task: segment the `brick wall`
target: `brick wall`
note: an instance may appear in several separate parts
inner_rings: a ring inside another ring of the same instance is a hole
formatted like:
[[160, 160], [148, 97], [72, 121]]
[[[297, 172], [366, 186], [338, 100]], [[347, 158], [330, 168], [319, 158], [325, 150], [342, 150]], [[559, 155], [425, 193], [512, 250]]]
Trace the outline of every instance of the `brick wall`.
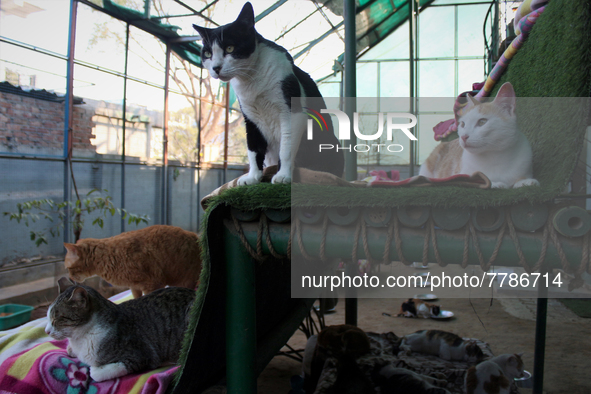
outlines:
[[[39, 99], [11, 93], [0, 92], [0, 153], [4, 152], [61, 155], [63, 151], [63, 142], [65, 107], [64, 103]], [[75, 105], [73, 117], [73, 148], [81, 150], [95, 152], [96, 148], [90, 143], [94, 136], [92, 132], [94, 125], [92, 118], [95, 110], [83, 105]]]

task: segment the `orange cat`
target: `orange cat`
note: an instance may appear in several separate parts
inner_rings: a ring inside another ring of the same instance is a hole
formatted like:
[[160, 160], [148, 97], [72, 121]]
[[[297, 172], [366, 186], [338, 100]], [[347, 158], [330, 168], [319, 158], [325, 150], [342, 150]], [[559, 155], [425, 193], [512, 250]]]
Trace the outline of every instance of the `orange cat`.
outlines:
[[64, 261], [70, 277], [78, 283], [91, 276], [96, 275], [115, 285], [131, 287], [134, 299], [168, 285], [195, 289], [201, 270], [199, 239], [198, 235], [175, 226], [155, 225], [143, 229], [126, 232], [106, 239], [81, 239], [76, 244], [64, 243], [67, 253]]

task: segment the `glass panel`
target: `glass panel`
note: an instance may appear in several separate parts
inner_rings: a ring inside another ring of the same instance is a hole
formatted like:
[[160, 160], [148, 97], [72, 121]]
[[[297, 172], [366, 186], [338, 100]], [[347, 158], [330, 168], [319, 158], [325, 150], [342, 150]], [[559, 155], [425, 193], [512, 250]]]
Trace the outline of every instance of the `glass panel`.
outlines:
[[153, 36], [134, 27], [130, 27], [130, 36], [128, 60], [128, 75], [133, 76], [141, 80], [151, 82], [160, 86], [164, 86], [165, 80], [164, 74], [166, 58], [166, 47], [162, 42]]
[[0, 12], [0, 35], [9, 38], [54, 52], [65, 55], [67, 54], [70, 1], [26, 0], [28, 1], [2, 0], [2, 8]]
[[198, 219], [200, 204], [199, 205], [200, 198], [197, 194], [198, 180], [196, 168], [171, 167], [169, 169], [168, 179], [170, 180], [169, 205], [171, 208], [169, 212], [169, 222], [171, 225], [178, 226], [184, 229], [196, 232], [199, 230], [199, 223]]
[[[334, 33], [323, 40], [302, 56], [295, 60], [295, 64], [311, 76], [315, 80], [322, 78], [334, 73], [333, 67], [335, 61], [344, 51], [344, 42]], [[293, 56], [300, 50], [295, 50], [291, 52]]]
[[419, 84], [419, 97], [451, 97], [455, 96], [454, 66], [455, 62], [451, 60], [449, 61], [421, 61], [419, 63], [419, 72], [418, 76]]
[[359, 76], [357, 79], [357, 97], [377, 97], [378, 92], [377, 85], [378, 81], [377, 76], [377, 63], [357, 63], [357, 75]]
[[484, 73], [484, 59], [480, 59], [476, 60], [458, 60], [458, 92], [462, 92], [472, 90], [472, 84], [476, 82], [480, 82], [485, 81], [486, 77]]
[[126, 126], [126, 156], [140, 157], [152, 160], [162, 160], [162, 132], [164, 116], [163, 112], [164, 102], [164, 90], [140, 83], [132, 81], [128, 81], [127, 90], [127, 121], [133, 123], [132, 127]]
[[[125, 186], [125, 193], [126, 209], [133, 213], [140, 214], [147, 214], [151, 219], [148, 225], [161, 224], [161, 215], [162, 209], [161, 205], [162, 197], [162, 167], [129, 164], [125, 166], [125, 177], [126, 181]], [[129, 230], [147, 226], [143, 224], [137, 227], [126, 223], [126, 229]]]
[[[122, 208], [121, 199], [121, 166], [117, 164], [110, 164], [101, 162], [87, 163], [79, 163], [73, 162], [73, 170], [76, 182], [81, 199], [85, 199], [87, 194], [94, 189], [102, 191], [93, 193], [88, 197], [92, 198], [101, 197], [105, 198], [109, 196], [111, 201], [116, 208]], [[81, 238], [103, 238], [115, 235], [121, 233], [121, 216], [116, 213], [113, 217], [109, 214], [101, 216], [99, 210], [88, 215], [83, 216], [84, 226], [81, 234]], [[92, 225], [92, 222], [99, 216], [103, 218], [104, 223], [102, 228], [97, 225]], [[75, 202], [76, 196], [73, 187], [70, 200]], [[138, 213], [130, 209], [129, 211], [133, 213]]]
[[65, 94], [67, 65], [66, 61], [55, 57], [46, 55], [10, 44], [0, 43], [0, 81], [6, 81], [15, 86], [20, 86], [26, 89], [44, 89], [61, 95]]
[[79, 2], [78, 8], [75, 56], [76, 59], [120, 72], [124, 72], [126, 29], [125, 23], [87, 6]]
[[454, 22], [454, 7], [437, 7], [427, 9], [421, 13], [418, 19], [419, 43], [419, 57], [423, 58], [444, 57], [449, 57], [454, 56], [454, 35], [455, 31]]
[[198, 128], [196, 120], [199, 116], [199, 101], [187, 96], [176, 94], [169, 94], [169, 115], [170, 119], [169, 126], [169, 135], [168, 158], [184, 165], [196, 164], [198, 161]]
[[410, 97], [409, 72], [409, 62], [382, 62], [380, 65], [380, 97]]
[[484, 56], [484, 41], [482, 27], [485, 15], [490, 5], [476, 5], [472, 6], [464, 6], [458, 7], [458, 56]]
[[[63, 173], [64, 164], [60, 161], [34, 160], [27, 160], [12, 158], [0, 158], [0, 212], [17, 212], [16, 204], [34, 200], [38, 200], [50, 198], [59, 202], [63, 201]], [[6, 216], [0, 229], [0, 238], [2, 242], [0, 249], [0, 267], [12, 261], [35, 256], [60, 256], [64, 254], [63, 237], [52, 238], [49, 231], [52, 224], [49, 220], [41, 219], [26, 226], [22, 222], [18, 225], [15, 220], [9, 221]], [[37, 248], [34, 242], [30, 240], [30, 231], [43, 231], [47, 234], [48, 245], [44, 244]]]
[[409, 59], [409, 29], [408, 22], [405, 22], [395, 31], [374, 47], [370, 49], [363, 55], [363, 59], [367, 60], [372, 59]]
[[[0, 68], [2, 79], [13, 85], [23, 87], [14, 88], [14, 92], [8, 93], [12, 88], [7, 84], [3, 86], [6, 90], [0, 93], [0, 152], [11, 154], [27, 154], [41, 156], [52, 156], [63, 157], [64, 113], [63, 97], [40, 89], [45, 88], [49, 90], [53, 88], [61, 93], [65, 90], [65, 77], [59, 73], [65, 71], [66, 61], [10, 45], [0, 44], [0, 50], [6, 58], [0, 62]], [[40, 70], [41, 65], [45, 65], [49, 71]]]

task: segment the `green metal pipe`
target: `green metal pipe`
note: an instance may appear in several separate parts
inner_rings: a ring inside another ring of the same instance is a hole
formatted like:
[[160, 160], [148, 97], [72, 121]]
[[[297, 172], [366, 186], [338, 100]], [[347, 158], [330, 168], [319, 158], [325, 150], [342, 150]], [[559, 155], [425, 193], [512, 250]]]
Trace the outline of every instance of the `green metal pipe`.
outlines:
[[227, 390], [228, 394], [251, 394], [257, 392], [256, 379], [256, 340], [255, 277], [254, 266], [249, 256], [241, 242], [234, 232], [229, 231], [226, 225], [224, 232], [224, 244], [226, 267], [226, 292], [227, 296], [226, 307], [226, 368]]
[[[327, 229], [325, 254], [327, 258], [333, 258], [351, 255], [354, 242], [355, 229], [351, 226], [343, 227], [328, 225]], [[435, 230], [435, 233], [440, 256], [445, 263], [456, 264], [462, 261], [464, 242], [464, 230], [450, 231]], [[425, 234], [425, 229], [414, 229], [403, 227], [400, 232], [404, 257], [409, 261], [421, 261]], [[518, 233], [518, 241], [527, 263], [531, 265], [535, 264], [539, 258], [542, 245], [541, 233]], [[322, 233], [322, 225], [311, 225], [301, 224], [301, 231], [303, 243], [307, 253], [313, 256], [319, 256]], [[507, 231], [500, 247], [495, 265], [512, 267], [519, 266], [519, 259], [514, 244]], [[367, 227], [369, 251], [374, 259], [382, 260], [387, 234], [387, 228], [373, 228]], [[579, 266], [582, 256], [582, 238], [570, 238], [558, 236], [565, 254], [571, 266], [575, 269]], [[287, 246], [290, 234], [290, 225], [269, 223], [273, 248], [279, 253], [283, 254], [287, 253]], [[478, 233], [478, 241], [485, 260], [491, 256], [496, 244], [496, 233]], [[251, 246], [256, 247], [258, 223], [241, 223], [245, 236]], [[554, 245], [549, 241], [545, 261], [549, 264], [548, 269], [560, 268], [560, 259]], [[469, 264], [480, 264], [472, 241], [470, 241], [469, 254]], [[400, 261], [400, 256], [396, 253], [395, 240], [391, 241], [389, 257], [391, 261]], [[357, 252], [360, 259], [365, 259], [363, 240], [359, 236]], [[428, 257], [431, 262], [436, 262], [432, 244], [430, 241]], [[292, 253], [298, 255], [302, 254], [298, 246], [298, 241], [292, 242]], [[267, 245], [263, 241], [263, 252], [269, 253]]]
[[[345, 113], [348, 115], [349, 119], [353, 119], [353, 114], [356, 110], [356, 46], [357, 42], [356, 35], [356, 24], [355, 20], [356, 12], [356, 7], [355, 0], [344, 0], [344, 18], [345, 32], [344, 81]], [[345, 179], [350, 180], [357, 180], [357, 161], [356, 152], [345, 150]], [[355, 138], [351, 138], [350, 145], [355, 145]], [[353, 121], [350, 126], [353, 127]]]

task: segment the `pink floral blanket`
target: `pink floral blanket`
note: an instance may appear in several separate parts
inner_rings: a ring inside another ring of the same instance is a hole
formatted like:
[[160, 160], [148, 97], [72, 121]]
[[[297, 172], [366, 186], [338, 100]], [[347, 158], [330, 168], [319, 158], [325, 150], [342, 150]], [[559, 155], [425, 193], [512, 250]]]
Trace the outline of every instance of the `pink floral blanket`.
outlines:
[[[8, 331], [0, 331], [0, 394], [112, 394], [117, 393], [150, 394], [164, 394], [178, 367], [165, 367], [139, 374], [132, 374], [116, 379], [99, 383], [92, 380], [89, 373], [89, 367], [76, 358], [69, 357], [66, 352], [67, 340], [56, 341], [46, 335], [44, 329], [47, 323], [47, 317], [29, 322], [24, 325]], [[132, 297], [129, 291], [110, 298], [115, 302], [122, 302]]]

